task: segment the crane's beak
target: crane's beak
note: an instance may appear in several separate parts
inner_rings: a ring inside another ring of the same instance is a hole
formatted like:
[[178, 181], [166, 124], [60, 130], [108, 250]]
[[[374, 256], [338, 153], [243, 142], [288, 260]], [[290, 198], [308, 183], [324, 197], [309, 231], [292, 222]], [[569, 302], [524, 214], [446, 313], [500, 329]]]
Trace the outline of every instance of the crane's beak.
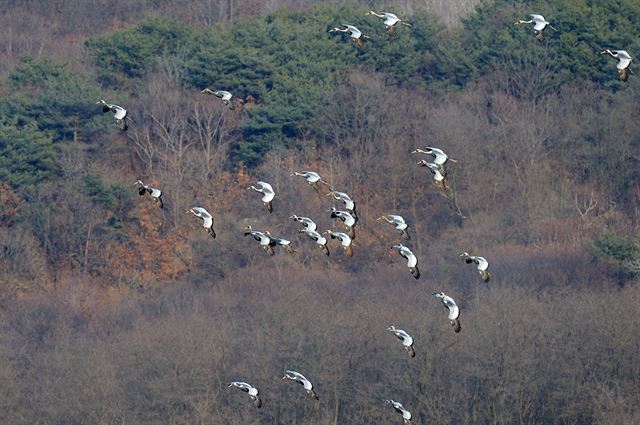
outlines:
[[287, 375], [285, 375], [281, 378], [284, 380], [287, 379]]
[[291, 173], [290, 176], [295, 176], [296, 175], [295, 171], [294, 173]]
[[382, 216], [378, 218], [375, 220], [377, 221], [381, 220], [385, 217]]

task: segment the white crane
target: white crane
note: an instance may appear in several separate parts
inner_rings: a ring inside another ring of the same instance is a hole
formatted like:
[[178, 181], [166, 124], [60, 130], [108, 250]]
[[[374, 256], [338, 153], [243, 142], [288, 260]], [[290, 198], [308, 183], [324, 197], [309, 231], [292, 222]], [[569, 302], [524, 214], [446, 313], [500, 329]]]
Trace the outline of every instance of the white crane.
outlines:
[[342, 24], [343, 29], [337, 27], [328, 31], [331, 33], [338, 32], [342, 32], [348, 34], [356, 46], [356, 47], [360, 48], [364, 47], [364, 39], [369, 39], [371, 38], [363, 34], [359, 29], [352, 25]]
[[355, 229], [356, 219], [347, 211], [340, 211], [333, 207], [327, 211], [331, 213], [331, 218], [336, 219], [340, 219], [343, 223], [347, 231], [348, 236], [352, 239], [355, 239]]
[[245, 392], [249, 395], [251, 399], [254, 403], [257, 408], [259, 408], [262, 406], [262, 402], [258, 394], [258, 389], [244, 382], [235, 381], [228, 384], [228, 388], [232, 387], [236, 387]]
[[161, 190], [144, 184], [141, 180], [137, 180], [135, 184], [138, 188], [138, 192], [141, 197], [147, 192], [155, 202], [158, 203], [160, 208], [164, 208], [162, 197], [162, 192]]
[[272, 236], [269, 231], [265, 231], [264, 234], [268, 236], [275, 245], [277, 245], [281, 246], [285, 248], [289, 254], [293, 254], [296, 252], [291, 246], [291, 241], [287, 240], [283, 238]]
[[332, 196], [334, 199], [339, 200], [344, 203], [345, 207], [353, 216], [357, 221], [358, 219], [356, 211], [356, 206], [354, 201], [344, 192], [336, 191], [332, 189], [326, 196]]
[[626, 82], [628, 79], [628, 74], [630, 70], [629, 66], [633, 58], [629, 55], [627, 51], [623, 50], [616, 50], [606, 49], [600, 53], [603, 54], [608, 54], [614, 58], [618, 60], [617, 69], [619, 75], [619, 79]]
[[384, 24], [389, 35], [389, 37], [395, 37], [396, 33], [396, 28], [397, 24], [400, 24], [409, 27], [413, 26], [412, 25], [398, 18], [395, 14], [388, 12], [382, 12], [379, 14], [373, 11], [370, 11], [365, 14], [368, 15], [372, 15], [384, 19]]
[[388, 223], [393, 224], [395, 228], [400, 234], [401, 237], [406, 240], [410, 240], [410, 236], [407, 230], [408, 226], [402, 216], [391, 214], [383, 215], [376, 220], [384, 220]]
[[412, 422], [411, 421], [412, 416], [410, 412], [404, 408], [402, 404], [396, 401], [392, 400], [384, 400], [386, 404], [387, 404], [391, 405], [396, 412], [402, 415], [403, 421], [404, 424], [408, 424]]
[[231, 100], [233, 96], [230, 92], [222, 90], [220, 90], [214, 91], [208, 88], [206, 88], [201, 91], [201, 93], [204, 93], [209, 94], [221, 99], [225, 105], [229, 106], [233, 106], [231, 104]]
[[316, 223], [311, 219], [307, 217], [297, 216], [298, 215], [293, 215], [289, 217], [289, 218], [298, 222], [302, 224], [306, 230], [316, 231], [317, 227]]
[[410, 272], [415, 279], [420, 279], [420, 272], [417, 265], [418, 261], [417, 258], [409, 248], [401, 244], [398, 243], [391, 246], [391, 249], [396, 249], [402, 257], [407, 260], [407, 266]]
[[483, 257], [477, 256], [473, 256], [466, 252], [462, 252], [458, 255], [463, 258], [467, 264], [476, 263], [478, 271], [482, 278], [484, 282], [489, 282], [491, 275], [488, 270], [489, 264], [487, 260]]
[[338, 239], [345, 252], [349, 257], [353, 256], [352, 241], [350, 237], [346, 233], [338, 232], [334, 232], [328, 229], [325, 233], [330, 235], [331, 239]]
[[275, 253], [273, 249], [276, 245], [275, 241], [271, 240], [273, 239], [265, 233], [254, 229], [249, 225], [245, 227], [244, 236], [252, 236], [269, 255], [273, 256]]
[[289, 176], [301, 176], [305, 178], [311, 187], [312, 187], [317, 191], [319, 191], [318, 183], [320, 183], [330, 187], [330, 184], [326, 183], [320, 176], [320, 175], [315, 172], [311, 171], [305, 171], [301, 172], [294, 172]]
[[275, 196], [275, 192], [270, 184], [262, 181], [258, 181], [257, 184], [258, 188], [252, 185], [246, 190], [253, 190], [257, 192], [264, 194], [261, 199], [268, 211], [271, 213], [273, 212], [272, 200], [273, 200]]
[[447, 185], [445, 180], [446, 176], [446, 171], [444, 166], [435, 163], [431, 163], [424, 160], [420, 160], [418, 164], [429, 169], [433, 175], [437, 187], [444, 193], [447, 189]]
[[450, 158], [446, 155], [444, 151], [438, 148], [432, 147], [425, 147], [424, 149], [418, 148], [411, 152], [414, 153], [420, 153], [429, 155], [434, 158], [433, 162], [438, 165], [445, 166], [448, 161], [455, 163], [459, 162], [458, 161]]
[[214, 238], [217, 236], [213, 228], [213, 222], [214, 224], [213, 216], [205, 209], [201, 207], [195, 206], [186, 211], [186, 213], [191, 213], [197, 217], [203, 220], [203, 226], [208, 233]]
[[305, 376], [298, 372], [290, 370], [285, 370], [285, 374], [282, 379], [285, 380], [291, 380], [300, 384], [301, 384], [309, 395], [316, 400], [320, 400], [317, 395], [313, 388], [312, 384]]
[[455, 333], [459, 333], [461, 330], [461, 325], [459, 319], [460, 312], [458, 307], [454, 300], [450, 297], [442, 292], [438, 292], [434, 291], [432, 295], [438, 298], [440, 298], [444, 306], [448, 309], [449, 313], [448, 316], [450, 323], [454, 329]]
[[308, 228], [299, 230], [299, 233], [304, 233], [317, 243], [321, 250], [328, 256], [330, 255], [327, 245], [327, 239], [315, 230], [311, 230]]
[[393, 324], [386, 330], [391, 332], [401, 341], [404, 348], [409, 354], [412, 359], [416, 355], [415, 351], [413, 347], [413, 341], [412, 337], [408, 333], [401, 329], [396, 328]]
[[547, 22], [543, 16], [538, 14], [530, 14], [531, 19], [527, 21], [523, 20], [519, 20], [515, 23], [516, 25], [521, 24], [529, 24], [534, 23], [534, 29], [536, 37], [539, 41], [544, 41], [544, 31], [547, 26], [557, 32], [557, 29], [552, 26], [549, 22]]
[[121, 130], [126, 131], [128, 128], [127, 120], [131, 120], [128, 116], [127, 110], [120, 106], [113, 104], [108, 104], [105, 100], [101, 99], [96, 102], [96, 104], [101, 104], [103, 107], [103, 112], [105, 113], [110, 112], [114, 113], [114, 117], [120, 125]]

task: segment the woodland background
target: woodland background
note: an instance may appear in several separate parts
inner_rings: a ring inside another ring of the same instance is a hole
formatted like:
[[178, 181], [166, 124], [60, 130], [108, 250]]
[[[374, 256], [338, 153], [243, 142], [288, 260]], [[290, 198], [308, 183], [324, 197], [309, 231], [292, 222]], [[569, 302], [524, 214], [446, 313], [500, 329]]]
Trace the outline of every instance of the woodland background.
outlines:
[[[398, 399], [413, 413], [415, 424], [640, 424], [640, 288], [637, 281], [640, 268], [640, 141], [639, 74], [631, 74], [628, 84], [618, 82], [613, 59], [598, 53], [607, 46], [639, 55], [640, 2], [628, 0], [483, 1], [469, 0], [344, 1], [172, 0], [6, 0], [0, 3], [0, 356], [0, 421], [4, 424], [342, 424], [400, 423], [400, 418], [380, 400]], [[297, 232], [291, 214], [311, 216], [323, 230], [334, 226], [326, 210], [333, 204], [290, 172], [313, 169], [357, 201], [360, 218], [353, 259], [347, 259], [334, 244], [329, 260]], [[449, 167], [451, 197], [442, 196], [410, 150], [425, 145], [438, 146], [460, 162]], [[414, 282], [401, 258], [387, 249], [398, 238], [391, 226], [374, 220], [383, 213], [400, 213], [411, 223], [410, 245], [421, 261], [422, 279]], [[293, 240], [298, 254], [269, 257], [241, 231], [247, 223]], [[371, 8], [395, 11], [415, 25], [389, 41], [380, 19], [364, 15]], [[340, 23], [354, 23], [373, 39], [363, 51], [326, 31]], [[559, 31], [538, 44], [531, 27], [512, 24], [529, 13], [542, 13]], [[125, 106], [135, 120], [126, 134], [94, 103], [99, 98]], [[452, 295], [461, 307], [462, 334], [454, 335], [433, 289]], [[298, 369], [314, 382], [321, 401], [315, 405], [297, 385], [280, 381], [284, 368]], [[246, 187], [260, 178], [273, 184], [277, 193], [272, 216]], [[493, 280], [484, 285], [475, 270], [455, 256], [462, 249], [487, 257]], [[228, 89], [248, 103], [232, 112], [214, 98], [198, 93], [205, 86]], [[265, 405], [257, 411], [242, 393], [225, 389], [230, 380], [246, 380], [260, 389]], [[212, 240], [186, 208], [201, 204], [214, 214], [219, 238]], [[137, 177], [164, 190], [166, 209], [138, 196], [133, 185]], [[414, 335], [417, 357], [411, 360], [386, 328], [393, 323]]]

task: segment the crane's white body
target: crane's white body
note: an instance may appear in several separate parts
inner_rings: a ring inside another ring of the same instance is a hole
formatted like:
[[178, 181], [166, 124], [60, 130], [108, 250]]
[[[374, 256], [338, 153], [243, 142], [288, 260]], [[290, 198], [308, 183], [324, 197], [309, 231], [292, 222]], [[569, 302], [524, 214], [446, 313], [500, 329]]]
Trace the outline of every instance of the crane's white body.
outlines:
[[618, 60], [616, 67], [620, 70], [625, 69], [629, 66], [633, 58], [629, 55], [627, 51], [623, 50], [612, 50], [608, 49], [604, 51], [609, 54]]
[[478, 271], [482, 278], [485, 282], [489, 282], [491, 275], [488, 271], [489, 264], [487, 260], [483, 257], [477, 256], [473, 256], [466, 252], [462, 252], [459, 256], [463, 257], [466, 263], [475, 263]]
[[430, 155], [434, 158], [433, 163], [440, 165], [445, 165], [449, 159], [443, 150], [433, 147], [426, 147], [423, 149], [418, 148], [412, 152], [415, 153], [421, 153]]
[[247, 393], [251, 398], [254, 402], [257, 408], [260, 408], [262, 404], [258, 394], [258, 389], [244, 382], [234, 381], [229, 384], [228, 387], [235, 387]]
[[255, 191], [263, 194], [261, 199], [264, 204], [268, 203], [273, 200], [275, 196], [275, 192], [270, 184], [262, 181], [258, 181], [256, 185], [260, 187], [251, 186], [249, 187]]
[[275, 196], [275, 192], [270, 184], [262, 181], [259, 181], [256, 183], [258, 187], [252, 185], [247, 189], [252, 190], [263, 194], [261, 199], [263, 203], [269, 212], [269, 213], [273, 213], [273, 208], [272, 201]]
[[460, 312], [458, 307], [453, 298], [447, 295], [442, 292], [438, 293], [433, 291], [433, 295], [438, 298], [440, 298], [444, 306], [448, 309], [449, 312], [448, 316], [449, 320], [455, 320], [459, 318]]
[[344, 204], [346, 209], [352, 212], [353, 211], [355, 210], [355, 203], [346, 193], [333, 190], [326, 195], [330, 195], [334, 197], [334, 199], [342, 201]]
[[468, 258], [474, 262], [477, 266], [478, 271], [486, 271], [488, 268], [489, 264], [487, 260], [483, 257], [477, 256], [469, 256]]
[[137, 180], [136, 184], [138, 187], [138, 191], [141, 196], [145, 193], [148, 193], [155, 201], [159, 203], [161, 209], [164, 205], [162, 199], [162, 190], [158, 189], [145, 184], [141, 180]]
[[337, 239], [340, 241], [341, 245], [345, 252], [349, 257], [353, 256], [352, 241], [348, 234], [340, 232], [334, 232], [328, 229], [325, 233], [329, 234], [332, 239]]
[[342, 24], [343, 29], [338, 27], [334, 28], [329, 31], [330, 33], [337, 32], [341, 32], [346, 33], [350, 37], [357, 47], [362, 48], [364, 44], [363, 41], [364, 39], [368, 39], [369, 37], [362, 34], [362, 32], [356, 27], [352, 25]]
[[384, 20], [384, 25], [388, 27], [396, 25], [397, 23], [401, 21], [395, 14], [388, 12], [382, 12], [378, 14], [372, 11], [371, 10], [369, 14], [385, 19]]
[[406, 26], [411, 27], [411, 24], [405, 22], [399, 18], [394, 14], [389, 12], [385, 12], [377, 13], [373, 11], [369, 11], [366, 15], [372, 15], [384, 19], [384, 24], [387, 31], [390, 37], [394, 37], [396, 34], [396, 27], [398, 23]]
[[350, 246], [352, 242], [351, 238], [345, 233], [339, 232], [334, 232], [330, 230], [327, 230], [327, 232], [331, 237], [333, 239], [338, 239], [343, 247], [345, 248], [350, 247]]
[[213, 93], [214, 96], [218, 97], [224, 101], [226, 103], [230, 102], [232, 95], [230, 92], [222, 90], [218, 90]]
[[393, 332], [396, 337], [401, 341], [405, 350], [409, 353], [411, 357], [415, 357], [415, 351], [413, 348], [413, 344], [414, 342], [412, 338], [408, 333], [401, 329], [397, 329], [395, 326], [391, 325], [387, 330]]
[[530, 14], [531, 19], [527, 21], [523, 20], [518, 20], [515, 24], [529, 24], [534, 23], [534, 28], [535, 34], [539, 41], [544, 41], [544, 31], [547, 26], [556, 31], [557, 31], [542, 15], [536, 14]]
[[316, 223], [311, 219], [307, 217], [303, 217], [295, 215], [294, 215], [290, 217], [290, 218], [302, 224], [306, 230], [314, 231], [318, 228], [317, 227]]
[[328, 256], [330, 255], [327, 245], [327, 239], [321, 234], [316, 231], [307, 228], [300, 230], [300, 233], [304, 233], [309, 236], [313, 240], [314, 240], [323, 252]]
[[441, 165], [434, 163], [425, 162], [426, 167], [427, 166], [434, 176], [434, 180], [439, 183], [443, 181], [445, 178], [444, 170], [443, 170]]
[[214, 91], [207, 88], [206, 88], [201, 91], [201, 93], [205, 93], [210, 94], [216, 97], [221, 99], [225, 104], [225, 105], [229, 106], [231, 102], [231, 100], [233, 96], [229, 91], [222, 90], [218, 90]]
[[286, 247], [290, 245], [291, 243], [292, 242], [283, 238], [272, 236], [268, 231], [264, 233], [271, 239], [271, 241], [278, 245], [284, 246]]
[[389, 214], [387, 215], [383, 215], [376, 220], [383, 220], [393, 225], [400, 234], [403, 239], [407, 240], [411, 239], [407, 231], [408, 225], [402, 216], [393, 214]]
[[189, 211], [195, 215], [197, 217], [203, 220], [203, 227], [206, 229], [210, 229], [213, 225], [213, 218], [212, 216], [205, 208], [196, 206], [197, 207], [191, 207]]
[[252, 237], [257, 241], [258, 241], [261, 246], [268, 246], [272, 243], [271, 238], [264, 233], [260, 231], [254, 230], [250, 230], [249, 232]]
[[538, 31], [542, 31], [547, 27], [545, 26], [550, 25], [542, 15], [536, 14], [530, 14], [531, 20], [533, 24], [534, 22], [534, 30]]
[[380, 217], [382, 218], [389, 223], [393, 224], [396, 229], [396, 230], [401, 231], [406, 230], [408, 227], [403, 217], [399, 215], [389, 214], [385, 216]]
[[411, 421], [412, 416], [410, 412], [404, 408], [402, 404], [396, 401], [392, 400], [385, 400], [386, 403], [391, 405], [394, 409], [397, 412], [402, 415], [403, 421], [406, 424], [410, 423]]
[[415, 279], [420, 279], [420, 272], [417, 266], [418, 261], [417, 258], [409, 248], [399, 243], [398, 243], [391, 246], [391, 249], [396, 249], [402, 257], [407, 260], [407, 266], [410, 272]]
[[304, 230], [300, 231], [306, 234], [318, 244], [318, 245], [325, 246], [327, 242], [327, 239], [321, 234], [314, 230], [306, 229], [302, 229]]
[[294, 172], [293, 175], [306, 177], [305, 178], [309, 184], [316, 183], [320, 181], [321, 179], [320, 175], [315, 172], [311, 171], [304, 171], [300, 173], [298, 172]]
[[396, 244], [391, 247], [398, 250], [399, 254], [407, 260], [407, 267], [411, 268], [416, 267], [418, 261], [417, 258], [409, 248], [401, 244]]
[[290, 370], [286, 370], [283, 379], [286, 380], [291, 380], [298, 383], [302, 384], [307, 393], [317, 400], [318, 397], [313, 388], [312, 384], [305, 376], [298, 372]]
[[101, 99], [96, 102], [96, 104], [101, 104], [103, 107], [103, 112], [112, 112], [117, 122], [121, 124], [121, 130], [128, 130], [127, 120], [128, 118], [126, 109], [118, 105], [114, 104], [110, 104]]
[[332, 218], [337, 218], [341, 220], [344, 224], [345, 226], [349, 227], [353, 227], [356, 223], [356, 219], [347, 211], [340, 211], [334, 208], [330, 208], [332, 209], [330, 210]]

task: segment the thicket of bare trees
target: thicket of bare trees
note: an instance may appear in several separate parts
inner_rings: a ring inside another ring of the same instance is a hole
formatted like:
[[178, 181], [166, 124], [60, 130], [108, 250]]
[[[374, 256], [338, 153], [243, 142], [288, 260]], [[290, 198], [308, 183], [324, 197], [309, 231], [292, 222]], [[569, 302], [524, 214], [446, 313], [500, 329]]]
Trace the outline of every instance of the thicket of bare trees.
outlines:
[[[34, 299], [14, 304], [3, 319], [0, 405], [4, 423], [181, 424], [229, 424], [266, 423], [281, 424], [392, 423], [398, 418], [382, 404], [382, 398], [400, 399], [413, 414], [415, 423], [566, 424], [635, 424], [640, 418], [637, 384], [640, 370], [637, 358], [640, 325], [637, 310], [640, 294], [636, 285], [618, 291], [608, 286], [587, 291], [579, 285], [544, 287], [521, 271], [520, 278], [500, 279], [488, 286], [477, 282], [445, 283], [440, 273], [421, 283], [398, 281], [396, 273], [372, 265], [373, 274], [351, 275], [318, 264], [294, 273], [278, 274], [279, 267], [290, 267], [286, 259], [275, 257], [268, 268], [251, 266], [204, 291], [180, 285], [152, 296], [91, 305], [78, 299], [84, 285], [79, 280], [71, 291], [60, 291], [54, 299]], [[462, 309], [462, 334], [454, 334], [439, 301], [429, 295], [432, 288], [456, 295]], [[321, 401], [316, 404], [299, 387], [280, 380], [285, 367], [300, 370], [314, 382]], [[228, 390], [225, 384], [240, 378], [258, 387], [265, 405], [257, 411], [243, 393]], [[392, 323], [412, 333], [418, 355], [409, 359], [393, 335], [384, 330]]]

